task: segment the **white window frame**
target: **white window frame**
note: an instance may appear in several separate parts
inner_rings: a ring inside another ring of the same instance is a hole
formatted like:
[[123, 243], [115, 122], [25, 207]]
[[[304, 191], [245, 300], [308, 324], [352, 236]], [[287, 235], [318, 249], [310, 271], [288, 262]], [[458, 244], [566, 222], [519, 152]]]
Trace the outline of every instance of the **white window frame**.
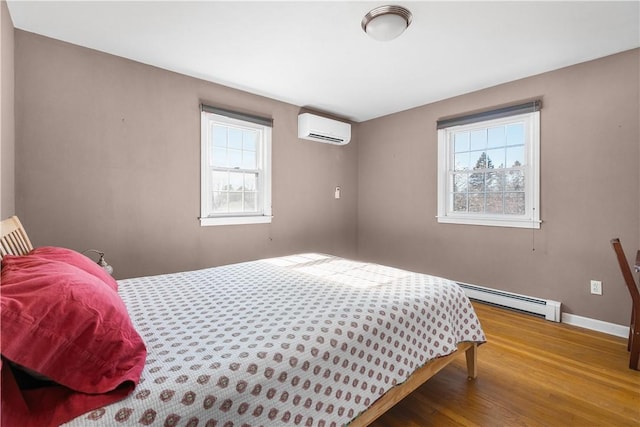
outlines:
[[[532, 112], [494, 119], [477, 121], [472, 123], [438, 129], [438, 207], [437, 222], [442, 223], [539, 229], [541, 224], [540, 213], [540, 111]], [[525, 163], [523, 167], [525, 179], [525, 211], [523, 215], [496, 214], [461, 212], [453, 212], [453, 180], [454, 158], [453, 137], [456, 132], [503, 125], [510, 123], [525, 121]]]
[[[272, 128], [263, 124], [211, 112], [203, 110], [201, 114], [201, 211], [200, 222], [201, 226], [257, 224], [271, 223], [272, 219], [271, 186], [271, 142]], [[212, 123], [217, 123], [228, 126], [257, 130], [261, 136], [258, 149], [258, 169], [259, 173], [258, 188], [258, 214], [251, 213], [247, 214], [238, 213], [218, 214], [212, 213], [211, 204], [212, 183], [211, 178], [211, 166], [208, 160], [211, 154], [211, 135]]]

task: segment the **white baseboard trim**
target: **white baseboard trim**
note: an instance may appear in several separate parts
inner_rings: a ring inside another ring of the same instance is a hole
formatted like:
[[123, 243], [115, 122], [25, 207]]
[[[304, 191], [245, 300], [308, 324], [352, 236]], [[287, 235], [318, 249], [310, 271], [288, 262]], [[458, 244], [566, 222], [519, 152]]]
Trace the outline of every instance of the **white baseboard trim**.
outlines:
[[567, 324], [584, 328], [604, 333], [624, 338], [628, 338], [629, 334], [629, 327], [586, 317], [566, 313], [562, 313], [562, 322]]

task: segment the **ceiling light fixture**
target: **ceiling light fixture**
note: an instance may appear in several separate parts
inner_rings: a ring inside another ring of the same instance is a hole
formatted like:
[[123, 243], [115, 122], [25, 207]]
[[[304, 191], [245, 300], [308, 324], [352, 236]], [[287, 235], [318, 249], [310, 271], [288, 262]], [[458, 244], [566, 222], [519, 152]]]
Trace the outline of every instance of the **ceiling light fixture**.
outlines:
[[366, 14], [362, 20], [361, 25], [363, 30], [370, 36], [376, 40], [381, 41], [388, 41], [394, 39], [403, 33], [408, 27], [412, 20], [412, 15], [410, 11], [400, 6], [392, 5], [385, 5], [373, 9]]

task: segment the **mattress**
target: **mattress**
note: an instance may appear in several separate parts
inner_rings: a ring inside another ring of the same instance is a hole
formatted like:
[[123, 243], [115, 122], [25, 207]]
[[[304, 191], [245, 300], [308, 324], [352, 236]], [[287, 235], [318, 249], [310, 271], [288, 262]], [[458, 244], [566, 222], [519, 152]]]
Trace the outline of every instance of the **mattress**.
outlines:
[[457, 284], [445, 279], [369, 263], [357, 262], [323, 254], [302, 254], [193, 271], [123, 280], [119, 281], [119, 292], [127, 307], [134, 325], [147, 346], [148, 356], [138, 386], [126, 399], [83, 415], [64, 425], [71, 427], [119, 425], [168, 426], [341, 426], [349, 423], [387, 391], [406, 380], [414, 371], [430, 360], [452, 353], [460, 342], [485, 342], [485, 335], [469, 301]]

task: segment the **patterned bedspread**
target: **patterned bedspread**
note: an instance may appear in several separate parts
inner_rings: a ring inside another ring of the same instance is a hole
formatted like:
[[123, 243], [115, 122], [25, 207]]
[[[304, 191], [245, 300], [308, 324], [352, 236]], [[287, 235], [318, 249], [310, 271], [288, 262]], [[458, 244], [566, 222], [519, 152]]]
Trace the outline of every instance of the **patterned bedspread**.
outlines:
[[389, 389], [407, 379], [411, 373], [431, 359], [452, 353], [460, 341], [484, 342], [485, 337], [473, 309], [463, 291], [449, 280], [373, 264], [357, 262], [320, 254], [303, 254], [187, 272], [123, 280], [119, 282], [119, 291], [131, 315], [133, 323], [147, 345], [148, 357], [139, 385], [125, 400], [78, 417], [64, 426], [150, 425], [157, 426], [340, 426], [348, 423]]

